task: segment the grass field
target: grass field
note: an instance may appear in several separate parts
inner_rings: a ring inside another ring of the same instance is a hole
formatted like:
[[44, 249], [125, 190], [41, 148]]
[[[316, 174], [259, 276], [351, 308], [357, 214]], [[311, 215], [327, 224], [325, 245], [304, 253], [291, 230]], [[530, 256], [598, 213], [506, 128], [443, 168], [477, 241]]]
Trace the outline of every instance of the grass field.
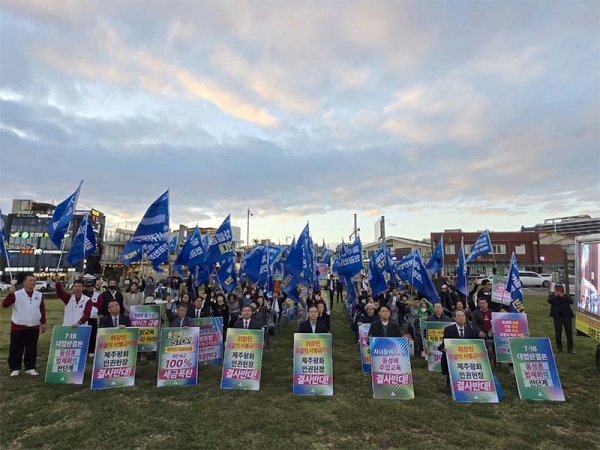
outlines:
[[[332, 316], [334, 351], [334, 397], [316, 398], [292, 396], [292, 354], [294, 323], [271, 341], [271, 348], [265, 350], [260, 392], [220, 390], [220, 367], [201, 367], [199, 374], [199, 385], [192, 387], [156, 388], [151, 362], [143, 360], [138, 367], [135, 387], [91, 392], [89, 388], [91, 363], [87, 365], [85, 384], [81, 386], [44, 385], [43, 378], [51, 333], [47, 332], [40, 340], [38, 365], [39, 377], [21, 376], [11, 379], [6, 365], [10, 310], [2, 310], [0, 317], [0, 395], [0, 448], [83, 448], [104, 449], [127, 448], [277, 449], [425, 449], [600, 449], [600, 388], [594, 362], [595, 341], [584, 337], [575, 337], [576, 356], [567, 353], [557, 354], [557, 363], [566, 398], [564, 403], [520, 401], [514, 379], [506, 367], [496, 373], [504, 389], [505, 400], [499, 404], [457, 404], [447, 395], [443, 375], [429, 372], [422, 357], [412, 359], [416, 399], [409, 401], [373, 400], [368, 375], [361, 373], [359, 350], [341, 312], [340, 304], [335, 307]], [[548, 305], [542, 297], [529, 296], [526, 300], [532, 336], [553, 336], [551, 320], [548, 316]], [[49, 324], [59, 324], [62, 317], [62, 302], [48, 299]]]

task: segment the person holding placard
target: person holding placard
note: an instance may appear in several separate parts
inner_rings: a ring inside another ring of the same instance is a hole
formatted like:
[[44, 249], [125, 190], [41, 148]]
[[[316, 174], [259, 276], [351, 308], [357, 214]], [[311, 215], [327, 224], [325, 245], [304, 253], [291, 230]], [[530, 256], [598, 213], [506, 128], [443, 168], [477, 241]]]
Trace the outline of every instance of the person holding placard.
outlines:
[[[455, 310], [454, 315], [454, 319], [456, 323], [454, 326], [450, 325], [445, 328], [443, 336], [444, 339], [475, 339], [477, 338], [476, 334], [472, 327], [466, 323], [466, 316], [463, 310]], [[442, 374], [447, 376], [447, 387], [450, 388], [450, 379], [446, 354], [445, 349], [445, 340], [437, 349], [442, 352], [442, 361], [441, 359]]]
[[107, 306], [108, 310], [108, 314], [101, 319], [99, 324], [99, 328], [104, 328], [117, 327], [123, 329], [130, 326], [129, 317], [124, 315], [120, 313], [120, 303], [116, 300], [111, 300]]
[[304, 321], [299, 322], [298, 327], [298, 333], [328, 333], [326, 326], [324, 322], [318, 320], [318, 316], [319, 314], [317, 306], [316, 307], [314, 304], [308, 307], [308, 315], [309, 319]]

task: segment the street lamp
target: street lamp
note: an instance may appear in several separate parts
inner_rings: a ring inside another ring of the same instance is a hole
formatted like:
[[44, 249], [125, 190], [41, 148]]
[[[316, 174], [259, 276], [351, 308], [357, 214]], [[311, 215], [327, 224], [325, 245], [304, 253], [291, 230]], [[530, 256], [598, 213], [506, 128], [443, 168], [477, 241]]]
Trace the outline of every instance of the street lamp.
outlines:
[[253, 214], [250, 209], [248, 206], [247, 213], [247, 233], [246, 246], [249, 247], [250, 247], [249, 233], [249, 228], [250, 216], [253, 216]]

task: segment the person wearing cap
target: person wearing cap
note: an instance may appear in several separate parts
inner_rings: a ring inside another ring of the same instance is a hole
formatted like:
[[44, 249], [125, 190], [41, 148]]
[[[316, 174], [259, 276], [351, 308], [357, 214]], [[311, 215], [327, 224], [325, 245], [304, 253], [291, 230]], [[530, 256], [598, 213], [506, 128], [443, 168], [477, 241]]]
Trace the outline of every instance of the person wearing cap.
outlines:
[[561, 284], [555, 284], [554, 292], [550, 292], [547, 300], [551, 307], [549, 316], [553, 318], [555, 331], [555, 338], [558, 353], [563, 351], [562, 338], [562, 330], [564, 326], [567, 341], [567, 351], [570, 353], [574, 353], [573, 346], [574, 348], [573, 337], [572, 322], [574, 315], [570, 305], [573, 304], [572, 298], [564, 292], [564, 286]]

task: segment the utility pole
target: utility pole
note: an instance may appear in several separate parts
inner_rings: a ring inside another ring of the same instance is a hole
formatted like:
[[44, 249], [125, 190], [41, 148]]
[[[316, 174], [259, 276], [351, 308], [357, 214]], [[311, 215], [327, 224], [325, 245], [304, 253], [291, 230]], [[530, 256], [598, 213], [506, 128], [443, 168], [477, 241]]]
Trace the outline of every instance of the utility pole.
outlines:
[[380, 225], [380, 231], [381, 237], [382, 247], [386, 245], [385, 223], [385, 216], [381, 216]]
[[354, 217], [354, 225], [353, 232], [349, 237], [350, 241], [351, 241], [357, 238], [360, 231], [360, 228], [357, 227], [357, 215], [355, 212]]

